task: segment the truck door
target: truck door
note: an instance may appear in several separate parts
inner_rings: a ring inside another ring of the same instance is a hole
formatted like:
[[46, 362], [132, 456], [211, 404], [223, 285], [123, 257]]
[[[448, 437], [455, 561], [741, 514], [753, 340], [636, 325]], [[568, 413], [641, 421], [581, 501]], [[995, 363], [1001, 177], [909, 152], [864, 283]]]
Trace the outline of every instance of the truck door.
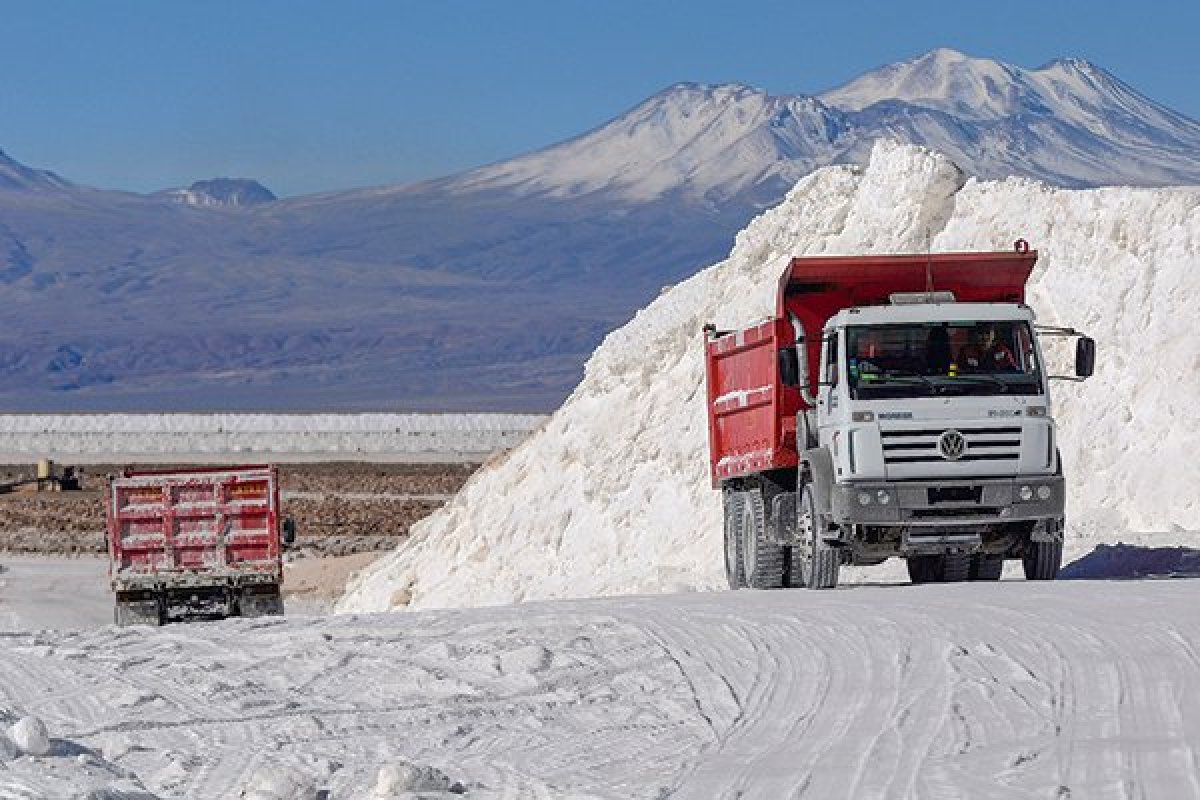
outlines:
[[819, 376], [817, 414], [818, 436], [820, 443], [831, 448], [836, 453], [834, 436], [841, 423], [847, 403], [842, 393], [845, 382], [840, 363], [840, 332], [836, 330], [826, 331], [823, 340], [821, 362]]

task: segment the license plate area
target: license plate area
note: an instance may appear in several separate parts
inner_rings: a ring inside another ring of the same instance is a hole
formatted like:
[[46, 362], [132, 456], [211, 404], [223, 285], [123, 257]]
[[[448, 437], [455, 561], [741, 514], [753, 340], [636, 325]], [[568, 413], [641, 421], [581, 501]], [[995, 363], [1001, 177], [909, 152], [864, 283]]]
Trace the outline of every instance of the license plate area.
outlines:
[[927, 501], [930, 506], [942, 504], [980, 504], [982, 500], [983, 486], [952, 486], [946, 487], [928, 488], [927, 493]]

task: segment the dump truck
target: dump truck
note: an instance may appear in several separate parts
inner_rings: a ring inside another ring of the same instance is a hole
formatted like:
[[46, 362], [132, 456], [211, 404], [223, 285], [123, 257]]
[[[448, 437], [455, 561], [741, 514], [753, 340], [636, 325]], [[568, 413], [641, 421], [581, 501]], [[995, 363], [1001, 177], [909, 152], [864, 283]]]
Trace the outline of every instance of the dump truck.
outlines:
[[114, 622], [119, 625], [143, 624], [156, 625], [182, 618], [278, 615], [284, 612], [281, 590], [283, 579], [282, 549], [294, 541], [295, 529], [290, 519], [281, 519], [278, 469], [267, 465], [246, 465], [163, 470], [127, 470], [108, 477], [105, 496], [109, 574], [115, 597]]
[[[1027, 580], [1054, 579], [1061, 565], [1065, 516], [1065, 477], [1058, 450], [1048, 380], [1082, 380], [1093, 374], [1095, 341], [1071, 328], [1038, 326], [1024, 293], [1038, 254], [1021, 239], [1011, 252], [812, 257], [792, 258], [779, 279], [774, 317], [734, 332], [704, 326], [711, 480], [723, 499], [725, 575], [731, 588], [835, 587], [842, 565], [875, 565], [894, 557], [904, 558], [912, 582], [999, 580], [1006, 559], [1020, 560]], [[1074, 375], [1048, 375], [1041, 339], [1062, 336], [1059, 347], [1074, 345]]]

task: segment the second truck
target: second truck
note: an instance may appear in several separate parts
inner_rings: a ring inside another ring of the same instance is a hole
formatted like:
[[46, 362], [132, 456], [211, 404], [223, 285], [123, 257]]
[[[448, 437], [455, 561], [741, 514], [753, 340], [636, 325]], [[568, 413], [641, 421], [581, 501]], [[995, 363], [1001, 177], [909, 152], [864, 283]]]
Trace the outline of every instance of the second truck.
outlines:
[[285, 613], [280, 589], [283, 581], [282, 549], [296, 538], [293, 522], [281, 517], [278, 470], [268, 464], [159, 470], [127, 470], [108, 479], [105, 496], [111, 586], [115, 593], [114, 621], [119, 625], [143, 624], [161, 625], [171, 620], [197, 616], [214, 617], [279, 615]]
[[1005, 559], [1020, 560], [1028, 580], [1054, 579], [1061, 565], [1065, 516], [1065, 483], [1056, 441], [1048, 379], [1040, 337], [1068, 337], [1075, 341], [1075, 374], [1063, 378], [1080, 381], [1093, 373], [1094, 341], [1070, 328], [1040, 328], [1025, 301], [1025, 287], [1038, 255], [1021, 240], [1012, 252], [795, 258], [780, 277], [774, 317], [736, 332], [705, 328], [711, 478], [723, 497], [726, 576], [731, 588], [801, 586], [819, 589], [836, 587], [842, 565], [873, 565], [892, 557], [905, 558], [912, 582], [999, 579]]

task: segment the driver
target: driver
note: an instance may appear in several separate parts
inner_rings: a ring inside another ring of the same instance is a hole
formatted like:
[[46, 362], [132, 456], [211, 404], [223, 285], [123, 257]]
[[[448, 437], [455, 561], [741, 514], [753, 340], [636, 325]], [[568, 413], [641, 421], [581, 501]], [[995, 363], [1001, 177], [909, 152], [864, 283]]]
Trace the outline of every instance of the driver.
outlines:
[[998, 339], [995, 325], [979, 325], [972, 330], [969, 343], [963, 347], [958, 356], [957, 363], [966, 372], [1001, 372], [1018, 370], [1015, 358], [1010, 348]]

